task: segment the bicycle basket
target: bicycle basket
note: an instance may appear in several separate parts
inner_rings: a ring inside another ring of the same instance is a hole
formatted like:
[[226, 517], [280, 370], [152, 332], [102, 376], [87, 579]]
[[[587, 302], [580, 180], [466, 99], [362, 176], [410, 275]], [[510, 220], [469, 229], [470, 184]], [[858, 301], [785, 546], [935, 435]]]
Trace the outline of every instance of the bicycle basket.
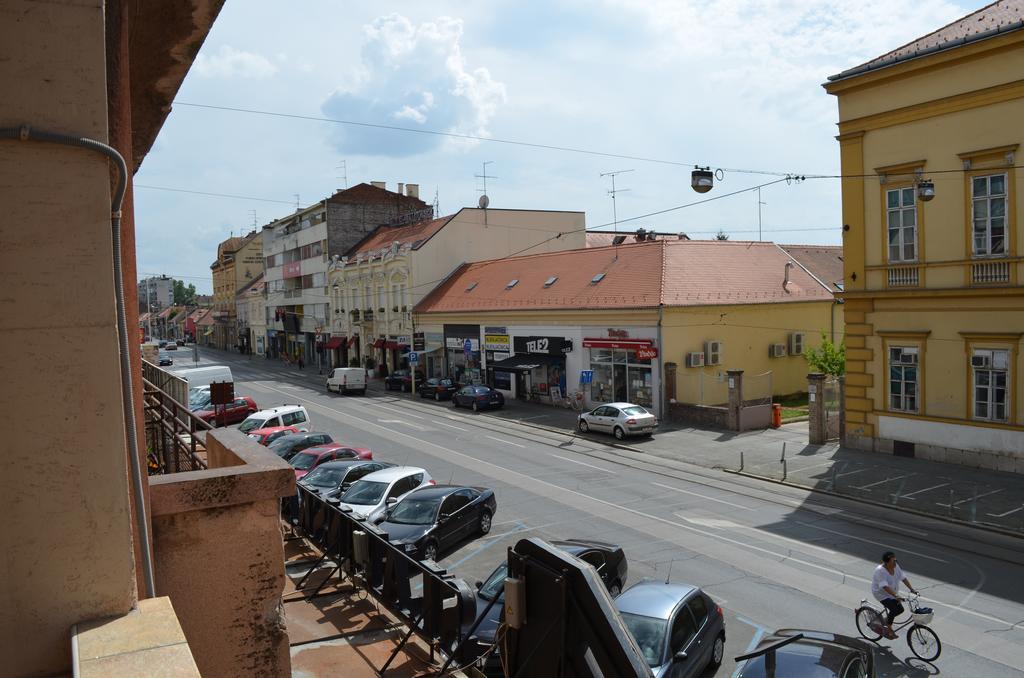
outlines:
[[926, 607], [919, 607], [913, 611], [912, 616], [915, 623], [917, 624], [926, 626], [930, 624], [934, 616], [932, 608]]

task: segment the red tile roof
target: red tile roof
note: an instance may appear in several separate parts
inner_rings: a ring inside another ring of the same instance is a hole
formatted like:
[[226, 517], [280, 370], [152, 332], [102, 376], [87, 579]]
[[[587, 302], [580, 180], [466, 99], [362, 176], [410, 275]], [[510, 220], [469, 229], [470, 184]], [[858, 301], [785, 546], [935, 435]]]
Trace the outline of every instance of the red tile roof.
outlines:
[[[832, 300], [832, 293], [799, 266], [791, 268], [788, 289], [782, 287], [786, 263], [792, 258], [773, 243], [759, 242], [661, 240], [501, 259], [464, 265], [416, 306], [417, 313], [499, 310], [645, 308], [665, 306], [697, 306], [773, 303]], [[591, 282], [600, 272], [605, 275], [598, 283]], [[545, 288], [545, 282], [554, 276], [558, 279]], [[513, 287], [507, 285], [514, 279], [519, 280]]]
[[[611, 246], [616, 236], [625, 236], [624, 243], [636, 242], [636, 232], [627, 230], [618, 232], [612, 231], [586, 231], [586, 247], [592, 247]], [[656, 239], [690, 239], [683, 233], [655, 232]]]
[[455, 215], [451, 215], [440, 218], [399, 226], [380, 226], [355, 245], [348, 251], [347, 256], [353, 257], [360, 253], [375, 251], [390, 247], [392, 243], [397, 241], [402, 245], [411, 245], [415, 250], [445, 226]]
[[366, 183], [361, 183], [346, 189], [338, 191], [328, 199], [329, 202], [338, 203], [377, 203], [390, 202], [399, 204], [403, 211], [421, 209], [428, 206], [421, 199], [380, 188]]
[[837, 284], [842, 285], [844, 278], [843, 246], [799, 245], [778, 245], [785, 251], [798, 263], [808, 270], [815, 277], [833, 291], [837, 291], [841, 289]]

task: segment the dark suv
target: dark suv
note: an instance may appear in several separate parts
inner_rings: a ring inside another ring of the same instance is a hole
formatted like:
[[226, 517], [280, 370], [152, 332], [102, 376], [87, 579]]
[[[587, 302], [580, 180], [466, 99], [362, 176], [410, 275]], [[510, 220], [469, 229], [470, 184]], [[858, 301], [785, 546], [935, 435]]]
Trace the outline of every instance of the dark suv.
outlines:
[[[412, 388], [412, 374], [410, 370], [404, 369], [399, 369], [390, 373], [384, 380], [386, 390], [399, 390], [403, 392], [410, 392]], [[417, 385], [425, 380], [425, 375], [417, 371], [416, 376]]]

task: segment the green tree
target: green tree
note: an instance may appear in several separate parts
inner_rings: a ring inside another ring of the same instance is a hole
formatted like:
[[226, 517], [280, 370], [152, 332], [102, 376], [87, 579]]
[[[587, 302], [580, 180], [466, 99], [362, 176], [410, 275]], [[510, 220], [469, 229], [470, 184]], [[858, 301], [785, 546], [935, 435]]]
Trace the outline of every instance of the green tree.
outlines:
[[814, 371], [823, 373], [827, 375], [836, 376], [844, 374], [845, 370], [845, 342], [841, 340], [838, 345], [831, 341], [823, 331], [822, 340], [820, 347], [813, 347], [805, 349], [805, 357], [810, 368]]
[[716, 235], [715, 240], [721, 241], [725, 241], [729, 240], [729, 236], [724, 231], [720, 229]]
[[173, 301], [175, 305], [196, 306], [196, 289], [194, 284], [190, 284], [186, 287], [183, 281], [179, 280], [175, 280], [173, 284]]

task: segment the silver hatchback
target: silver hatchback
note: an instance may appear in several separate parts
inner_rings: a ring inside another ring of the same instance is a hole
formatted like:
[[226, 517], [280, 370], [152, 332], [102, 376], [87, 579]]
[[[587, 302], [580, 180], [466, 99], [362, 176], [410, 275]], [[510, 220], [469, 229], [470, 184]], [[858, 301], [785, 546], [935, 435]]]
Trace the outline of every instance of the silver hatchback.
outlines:
[[651, 436], [658, 423], [656, 417], [644, 407], [636, 404], [621, 402], [599, 405], [592, 411], [581, 413], [578, 420], [578, 429], [584, 433], [590, 431], [612, 433], [617, 439], [621, 440], [629, 436]]

